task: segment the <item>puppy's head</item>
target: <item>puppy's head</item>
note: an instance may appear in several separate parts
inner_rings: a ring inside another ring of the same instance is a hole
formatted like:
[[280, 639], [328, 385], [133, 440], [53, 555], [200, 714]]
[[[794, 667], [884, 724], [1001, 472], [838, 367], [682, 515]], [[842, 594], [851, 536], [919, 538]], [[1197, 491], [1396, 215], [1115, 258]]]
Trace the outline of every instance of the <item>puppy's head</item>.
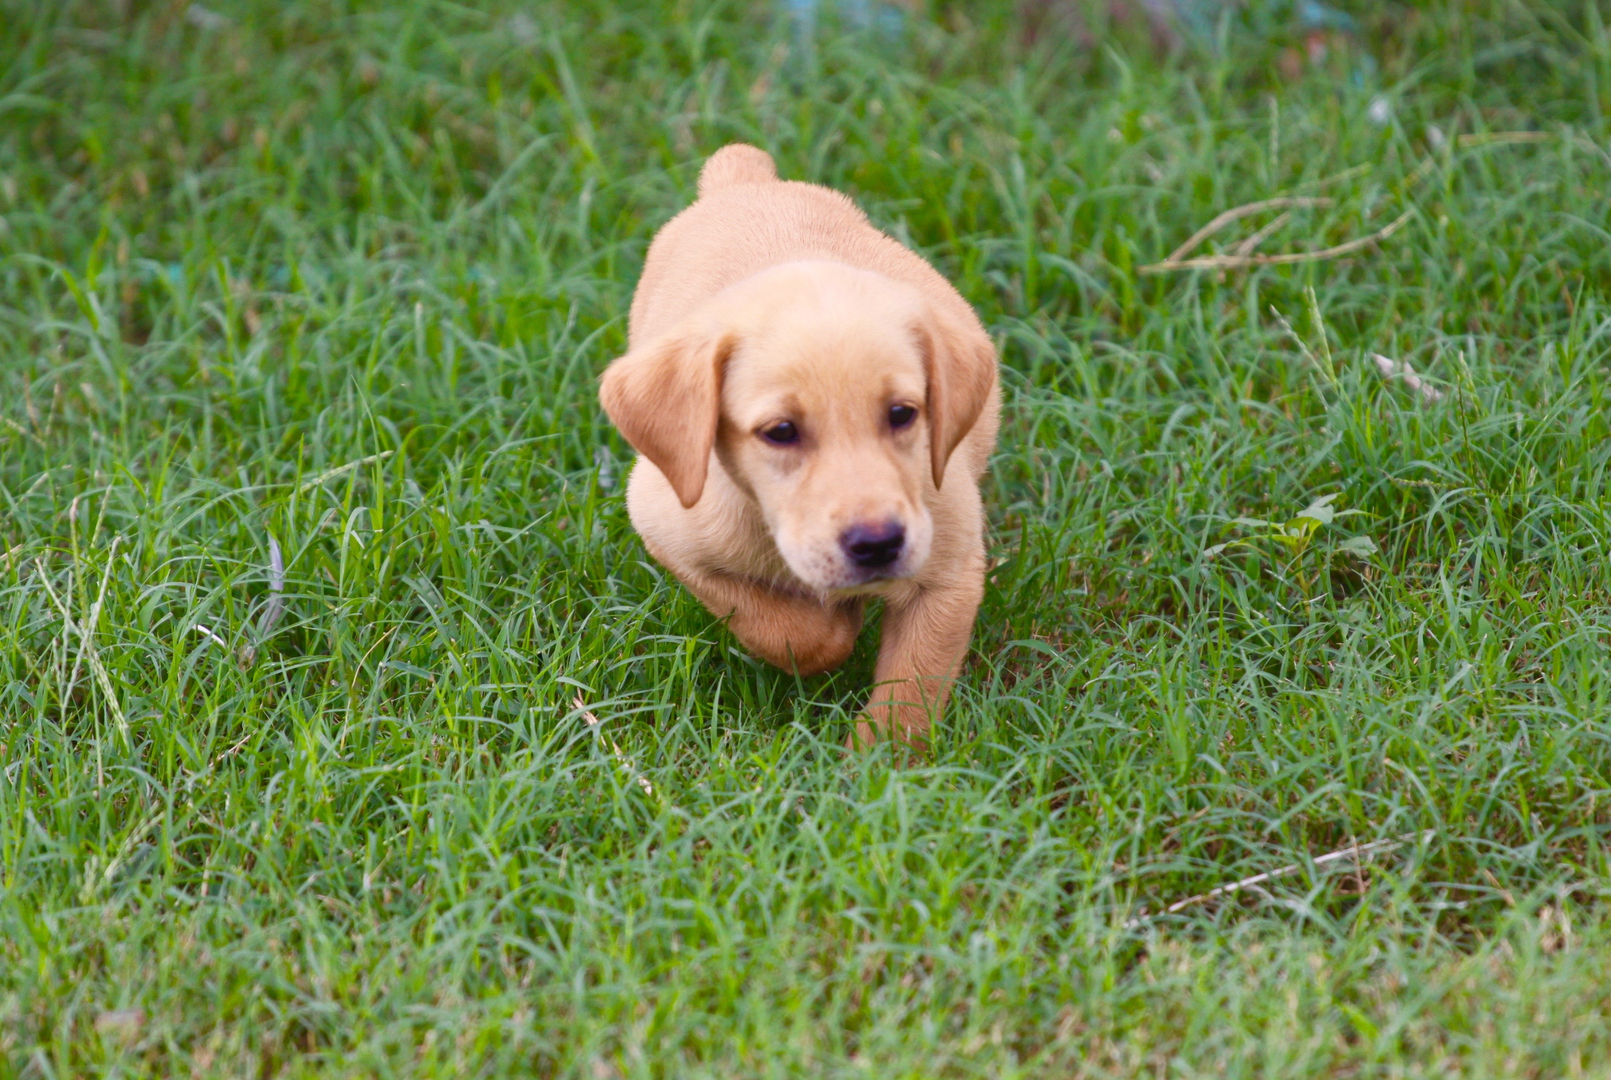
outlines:
[[928, 302], [917, 289], [879, 274], [829, 262], [798, 262], [774, 267], [728, 289], [667, 335], [620, 358], [606, 371], [600, 391], [605, 410], [630, 443], [664, 474], [686, 507], [700, 499], [713, 450], [737, 486], [757, 503], [786, 564], [803, 583], [824, 592], [855, 589], [916, 573], [929, 555], [933, 530], [927, 497], [942, 486], [951, 452], [977, 421], [994, 381], [994, 348], [976, 323]]

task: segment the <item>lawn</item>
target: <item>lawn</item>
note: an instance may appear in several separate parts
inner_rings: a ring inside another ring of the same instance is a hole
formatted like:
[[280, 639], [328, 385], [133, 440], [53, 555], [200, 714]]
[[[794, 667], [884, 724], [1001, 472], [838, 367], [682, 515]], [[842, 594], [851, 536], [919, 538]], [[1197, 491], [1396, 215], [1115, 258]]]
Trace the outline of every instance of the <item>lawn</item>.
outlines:
[[[1139, 19], [1072, 23], [1056, 4], [938, 0], [898, 36], [820, 30], [812, 49], [763, 1], [541, 3], [0, 1], [0, 1074], [26, 1076], [1070, 1077], [1611, 1076], [1611, 17], [1596, 1], [1354, 5], [1357, 26], [1308, 41], [1282, 4], [1258, 1], [1162, 54]], [[1004, 435], [987, 484], [993, 567], [967, 670], [926, 760], [840, 749], [870, 680], [876, 625], [841, 673], [802, 681], [757, 663], [641, 548], [620, 497], [631, 454], [596, 405], [596, 374], [622, 350], [633, 282], [652, 232], [690, 199], [702, 156], [733, 139], [772, 149], [784, 175], [834, 184], [936, 264], [976, 306], [1003, 351]], [[1171, 257], [1223, 211], [1278, 199], [1235, 219]]]

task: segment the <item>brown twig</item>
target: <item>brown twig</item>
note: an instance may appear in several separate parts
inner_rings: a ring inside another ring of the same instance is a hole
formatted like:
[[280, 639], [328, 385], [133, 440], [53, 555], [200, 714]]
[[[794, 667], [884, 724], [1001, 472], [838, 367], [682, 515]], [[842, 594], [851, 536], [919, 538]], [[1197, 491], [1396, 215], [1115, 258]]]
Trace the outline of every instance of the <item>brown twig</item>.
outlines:
[[1294, 208], [1312, 208], [1332, 205], [1334, 201], [1327, 197], [1295, 196], [1268, 199], [1244, 205], [1222, 212], [1195, 233], [1165, 259], [1164, 263], [1175, 262], [1227, 225], [1266, 210]]
[[1160, 263], [1145, 265], [1137, 269], [1140, 274], [1152, 274], [1183, 270], [1214, 269], [1233, 269], [1253, 266], [1284, 265], [1323, 260], [1343, 256], [1385, 239], [1402, 227], [1414, 213], [1413, 209], [1405, 212], [1388, 225], [1372, 234], [1331, 247], [1309, 252], [1295, 252], [1267, 255], [1224, 255], [1187, 259], [1167, 259]]
[[[1268, 199], [1233, 208], [1219, 214], [1160, 262], [1139, 267], [1138, 273], [1149, 274], [1196, 269], [1233, 269], [1253, 266], [1294, 264], [1339, 257], [1386, 238], [1406, 222], [1412, 212], [1407, 212], [1383, 229], [1369, 236], [1318, 251], [1272, 255], [1254, 255], [1251, 250], [1285, 220], [1285, 214], [1241, 243], [1232, 254], [1189, 259], [1183, 257], [1228, 224], [1266, 210], [1328, 206], [1335, 201], [1329, 198], [1292, 196]], [[1457, 135], [1452, 142], [1452, 149], [1467, 149], [1485, 146], [1545, 143], [1557, 138], [1554, 133], [1531, 131], [1482, 132]], [[1427, 177], [1443, 156], [1430, 153], [1402, 183], [1401, 190], [1408, 191]], [[1322, 186], [1359, 172], [1364, 166], [1358, 166], [1323, 182]]]
[[[1425, 842], [1436, 833], [1433, 829], [1417, 833], [1407, 833], [1397, 837], [1384, 839], [1363, 845], [1354, 844], [1314, 858], [1312, 865], [1318, 867], [1351, 859], [1357, 866], [1366, 857], [1394, 850], [1409, 842]], [[1270, 880], [1295, 874], [1302, 870], [1305, 864], [1295, 863], [1271, 871], [1251, 876], [1178, 901], [1168, 906], [1160, 915], [1176, 914], [1186, 908], [1220, 896], [1231, 895]], [[1135, 929], [1158, 917], [1143, 914], [1124, 923], [1124, 929]]]
[[1261, 242], [1289, 221], [1291, 216], [1289, 210], [1280, 214], [1269, 223], [1244, 240], [1233, 249], [1232, 255], [1240, 257], [1252, 254]]

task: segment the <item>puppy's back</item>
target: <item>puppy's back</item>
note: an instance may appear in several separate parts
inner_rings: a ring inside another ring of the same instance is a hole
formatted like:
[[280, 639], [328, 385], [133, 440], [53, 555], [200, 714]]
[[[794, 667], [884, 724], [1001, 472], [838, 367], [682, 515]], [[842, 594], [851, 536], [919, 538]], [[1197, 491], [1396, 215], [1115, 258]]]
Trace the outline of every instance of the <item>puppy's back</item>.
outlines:
[[983, 332], [970, 305], [920, 257], [875, 228], [847, 196], [814, 184], [778, 180], [772, 157], [754, 146], [733, 143], [709, 157], [700, 175], [698, 200], [666, 224], [652, 241], [631, 309], [629, 336], [633, 347], [654, 339], [726, 287], [779, 263], [810, 259], [832, 260], [880, 273], [918, 288], [931, 300]]

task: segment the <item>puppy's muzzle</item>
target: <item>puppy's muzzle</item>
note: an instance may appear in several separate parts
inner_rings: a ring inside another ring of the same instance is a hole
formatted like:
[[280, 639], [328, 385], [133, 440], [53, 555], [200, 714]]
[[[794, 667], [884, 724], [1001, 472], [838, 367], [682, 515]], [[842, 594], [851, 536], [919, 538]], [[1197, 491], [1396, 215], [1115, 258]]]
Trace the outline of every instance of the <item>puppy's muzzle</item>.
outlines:
[[850, 527], [841, 534], [840, 541], [841, 548], [851, 563], [864, 570], [878, 570], [888, 567], [899, 559], [905, 547], [906, 535], [904, 526], [898, 522], [890, 521], [879, 524], [857, 524]]

